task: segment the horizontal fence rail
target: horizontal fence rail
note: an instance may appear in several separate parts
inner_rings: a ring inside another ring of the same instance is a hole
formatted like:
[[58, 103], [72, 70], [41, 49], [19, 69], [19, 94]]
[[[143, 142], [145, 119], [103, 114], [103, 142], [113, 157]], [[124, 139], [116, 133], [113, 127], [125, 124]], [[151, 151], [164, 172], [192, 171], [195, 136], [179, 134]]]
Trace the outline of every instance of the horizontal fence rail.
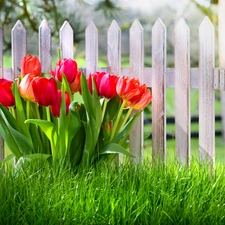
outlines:
[[[130, 68], [121, 68], [121, 31], [116, 21], [112, 21], [106, 35], [107, 41], [107, 58], [108, 64], [107, 68], [98, 68], [98, 30], [93, 22], [88, 25], [85, 32], [85, 44], [86, 66], [83, 70], [86, 75], [96, 71], [104, 71], [119, 75], [126, 75], [137, 78], [151, 88], [153, 97], [152, 104], [152, 118], [151, 122], [152, 130], [152, 152], [153, 158], [159, 156], [162, 162], [166, 162], [166, 141], [167, 137], [166, 130], [166, 88], [175, 88], [175, 128], [176, 152], [177, 158], [181, 163], [189, 165], [190, 161], [190, 140], [191, 136], [190, 127], [191, 118], [190, 113], [190, 88], [195, 88], [199, 89], [199, 149], [201, 161], [209, 160], [213, 166], [215, 159], [215, 135], [214, 94], [214, 90], [225, 91], [225, 70], [221, 68], [214, 68], [214, 27], [206, 16], [199, 27], [199, 68], [190, 68], [190, 31], [184, 19], [180, 19], [174, 30], [175, 43], [174, 48], [175, 55], [174, 60], [174, 68], [166, 68], [166, 41], [167, 37], [166, 28], [162, 21], [159, 18], [155, 23], [152, 29], [152, 68], [144, 68], [144, 29], [138, 20], [135, 20], [130, 28], [130, 38], [129, 42], [130, 46]], [[21, 21], [17, 21], [11, 32], [12, 44], [12, 68], [4, 68], [3, 61], [3, 32], [0, 28], [0, 76], [9, 79], [15, 79], [19, 74], [20, 62], [23, 56], [27, 54], [27, 37], [26, 30]], [[47, 72], [51, 69], [52, 59], [52, 53], [51, 30], [46, 20], [43, 20], [39, 28], [39, 56], [42, 64], [43, 72]], [[65, 21], [59, 32], [61, 57], [74, 58], [73, 45], [73, 31], [69, 23]], [[130, 143], [130, 151], [136, 156], [136, 160], [141, 160], [143, 157], [143, 125], [144, 123], [142, 115], [131, 132]], [[0, 159], [4, 158], [4, 143], [1, 138], [0, 145]]]

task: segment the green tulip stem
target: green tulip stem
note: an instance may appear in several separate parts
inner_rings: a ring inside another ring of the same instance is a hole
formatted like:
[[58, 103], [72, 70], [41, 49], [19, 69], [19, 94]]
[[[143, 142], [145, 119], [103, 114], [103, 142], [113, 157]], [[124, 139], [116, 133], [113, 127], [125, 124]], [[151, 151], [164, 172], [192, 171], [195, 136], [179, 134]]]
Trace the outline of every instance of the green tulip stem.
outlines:
[[48, 105], [46, 108], [45, 106], [46, 109], [47, 121], [51, 122], [50, 108]]
[[60, 48], [58, 48], [58, 53], [57, 51], [58, 55], [58, 60], [62, 59], [61, 58], [61, 55]]
[[106, 109], [108, 101], [110, 100], [106, 98], [104, 100], [102, 114], [102, 121], [103, 121]]
[[16, 111], [14, 106], [9, 108], [10, 112], [15, 119], [16, 119]]
[[129, 108], [129, 110], [127, 112], [125, 117], [119, 127], [119, 130], [124, 126], [129, 118], [131, 113], [133, 109], [134, 108]]
[[37, 103], [35, 105], [35, 112], [38, 119], [41, 119], [39, 109], [39, 107]]
[[28, 99], [26, 102], [26, 115], [27, 119], [30, 119], [30, 102]]
[[115, 122], [113, 126], [112, 132], [110, 137], [110, 141], [114, 138], [117, 128], [123, 112], [125, 104], [126, 104], [126, 102], [124, 99], [123, 103], [122, 103], [120, 108]]

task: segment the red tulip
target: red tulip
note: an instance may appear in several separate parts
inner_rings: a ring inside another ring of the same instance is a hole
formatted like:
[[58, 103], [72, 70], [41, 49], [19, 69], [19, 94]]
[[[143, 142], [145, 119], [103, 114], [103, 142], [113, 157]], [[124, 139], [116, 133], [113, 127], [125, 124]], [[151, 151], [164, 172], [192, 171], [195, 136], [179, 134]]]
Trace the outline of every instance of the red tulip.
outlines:
[[33, 56], [29, 54], [29, 55], [23, 57], [21, 61], [21, 72], [22, 76], [24, 76], [28, 74], [31, 74], [35, 76], [40, 76], [41, 74], [41, 64], [37, 56]]
[[94, 73], [89, 75], [88, 82], [88, 86], [91, 93], [92, 93], [92, 76], [94, 79], [97, 91], [98, 95], [99, 94], [99, 90], [100, 84], [102, 77], [107, 73], [105, 72], [96, 72]]
[[13, 93], [11, 89], [13, 82], [3, 78], [1, 78], [0, 81], [0, 104], [1, 104], [6, 107], [10, 107], [15, 105], [15, 99]]
[[116, 86], [118, 79], [118, 77], [114, 75], [109, 74], [105, 74], [102, 78], [100, 83], [99, 92], [100, 96], [102, 96], [106, 98], [113, 98], [115, 97], [117, 93], [116, 92]]
[[69, 58], [64, 58], [59, 60], [58, 60], [56, 64], [55, 70], [51, 72], [61, 83], [62, 81], [62, 74], [64, 74], [68, 82], [71, 83], [74, 81], [78, 72], [78, 67], [76, 61], [73, 60]]
[[79, 92], [81, 91], [81, 85], [80, 80], [82, 73], [83, 72], [79, 71], [76, 76], [73, 82], [69, 84], [70, 88], [70, 89], [72, 93]]
[[[52, 113], [55, 117], [59, 117], [60, 115], [60, 110], [62, 98], [62, 92], [61, 90], [57, 90], [57, 98], [55, 104], [51, 105], [50, 108]], [[68, 114], [69, 110], [70, 101], [70, 97], [68, 93], [66, 91], [65, 93], [66, 109], [66, 114]]]
[[35, 102], [35, 99], [32, 86], [32, 83], [36, 77], [33, 75], [28, 74], [24, 76], [21, 81], [19, 85], [19, 90], [21, 97], [25, 99], [25, 100], [29, 100], [33, 102]]
[[135, 109], [140, 110], [144, 109], [149, 103], [152, 99], [152, 97], [149, 89], [147, 89], [146, 85], [140, 85], [140, 81], [134, 78], [130, 78], [122, 76], [123, 77], [120, 77], [117, 83], [116, 89], [117, 93], [122, 99], [122, 100], [126, 101], [126, 106], [124, 107], [130, 108], [132, 108], [131, 107]]
[[32, 82], [33, 93], [37, 103], [42, 106], [47, 106], [52, 105], [56, 102], [57, 96], [57, 83], [54, 78], [50, 78], [50, 79], [42, 77], [39, 77]]
[[118, 77], [114, 75], [104, 72], [96, 72], [92, 74], [90, 74], [88, 81], [88, 85], [91, 92], [92, 94], [92, 77], [94, 78], [98, 95], [107, 98], [114, 98], [116, 95], [116, 86], [118, 79]]

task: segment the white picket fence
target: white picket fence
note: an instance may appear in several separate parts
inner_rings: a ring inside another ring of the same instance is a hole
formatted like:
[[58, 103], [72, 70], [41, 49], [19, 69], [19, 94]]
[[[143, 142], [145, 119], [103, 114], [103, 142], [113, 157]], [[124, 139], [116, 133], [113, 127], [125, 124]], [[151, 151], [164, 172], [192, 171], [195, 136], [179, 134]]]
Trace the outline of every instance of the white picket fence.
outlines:
[[[130, 34], [129, 38], [130, 46], [130, 68], [121, 68], [121, 31], [116, 21], [112, 22], [107, 33], [107, 50], [108, 68], [98, 68], [98, 30], [92, 21], [86, 28], [85, 46], [86, 56], [86, 74], [96, 71], [106, 71], [120, 75], [126, 75], [137, 78], [143, 83], [152, 88], [152, 93], [153, 97], [152, 104], [152, 129], [152, 158], [159, 156], [162, 161], [166, 161], [166, 87], [175, 88], [175, 126], [176, 152], [177, 158], [181, 163], [189, 165], [190, 161], [190, 88], [199, 88], [199, 142], [200, 160], [208, 160], [213, 164], [215, 160], [215, 139], [214, 90], [225, 90], [225, 74], [224, 69], [214, 68], [214, 28], [209, 19], [205, 16], [199, 28], [199, 68], [190, 68], [190, 33], [189, 28], [182, 17], [177, 24], [174, 31], [175, 37], [175, 68], [166, 68], [166, 28], [160, 18], [156, 21], [152, 29], [152, 49], [152, 68], [144, 68], [144, 30], [139, 21], [135, 20], [130, 28]], [[18, 70], [20, 63], [22, 57], [27, 54], [27, 43], [26, 30], [21, 22], [18, 20], [12, 30], [12, 68], [4, 68], [3, 62], [2, 31], [0, 29], [0, 76], [5, 78], [12, 79], [18, 75]], [[46, 20], [41, 23], [39, 30], [39, 56], [42, 64], [43, 72], [48, 72], [51, 68], [52, 57], [51, 54], [51, 30]], [[142, 115], [131, 132], [130, 145], [130, 152], [137, 156], [136, 159], [139, 160], [143, 158], [143, 115]], [[74, 58], [73, 45], [73, 31], [69, 23], [65, 21], [60, 30], [60, 45], [62, 57], [67, 57]], [[0, 158], [4, 158], [3, 149], [4, 144], [1, 140], [0, 151]]]

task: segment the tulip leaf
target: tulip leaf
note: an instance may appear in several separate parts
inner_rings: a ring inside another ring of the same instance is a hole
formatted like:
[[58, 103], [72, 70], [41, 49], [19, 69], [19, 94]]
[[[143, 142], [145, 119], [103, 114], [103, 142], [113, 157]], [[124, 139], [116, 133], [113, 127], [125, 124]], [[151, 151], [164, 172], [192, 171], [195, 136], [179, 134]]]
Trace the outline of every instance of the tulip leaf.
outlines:
[[24, 124], [24, 122], [26, 119], [25, 110], [23, 104], [22, 99], [19, 92], [18, 86], [16, 82], [14, 82], [13, 85], [14, 94], [15, 98], [15, 105], [17, 116], [17, 120], [18, 120], [17, 122], [23, 131], [26, 136], [31, 140], [31, 139], [28, 127]]
[[32, 143], [30, 141], [19, 129], [19, 125], [14, 122], [16, 121], [12, 116], [6, 109], [6, 112], [4, 108], [1, 104], [0, 107], [0, 132], [4, 140], [7, 144], [11, 152], [15, 155], [17, 159], [26, 154], [31, 154], [33, 151]]
[[112, 139], [111, 143], [120, 143], [122, 145], [124, 144], [126, 140], [133, 125], [139, 116], [141, 112], [142, 111], [138, 111], [134, 116], [130, 118], [130, 119], [125, 125], [119, 133]]
[[57, 129], [55, 125], [52, 122], [44, 120], [36, 119], [29, 119], [24, 122], [26, 123], [30, 123], [38, 125], [45, 134], [51, 143], [55, 146], [56, 146], [57, 139], [58, 137], [57, 133]]
[[84, 151], [82, 161], [83, 165], [88, 166], [91, 160], [94, 155], [94, 153], [98, 140], [101, 127], [102, 117], [102, 109], [94, 80], [94, 78], [92, 78], [92, 96], [89, 90], [85, 76], [83, 75], [81, 79], [81, 81], [82, 95], [87, 116], [87, 121], [85, 124], [85, 133], [87, 138], [85, 140]]
[[[68, 130], [69, 130], [68, 136], [68, 140], [69, 146], [73, 138], [77, 133], [79, 130], [81, 126], [81, 122], [80, 117], [78, 112], [71, 109], [70, 108], [70, 113]], [[70, 146], [69, 147], [70, 149]]]
[[16, 157], [15, 156], [14, 154], [11, 154], [9, 155], [5, 158], [2, 160], [0, 160], [0, 163], [5, 163], [10, 160]]
[[[65, 89], [65, 85], [62, 85], [61, 88], [62, 93], [61, 97], [60, 114], [58, 122], [58, 132], [60, 135], [58, 136], [59, 140], [59, 149], [60, 157], [64, 157], [67, 155], [68, 143], [68, 118], [66, 114], [66, 102]], [[66, 75], [62, 75], [62, 80], [63, 84], [67, 82], [65, 76]]]
[[105, 154], [109, 154], [120, 153], [128, 156], [131, 157], [135, 158], [135, 156], [133, 155], [124, 148], [119, 144], [115, 143], [111, 143], [109, 144], [104, 148], [100, 154], [101, 155]]

